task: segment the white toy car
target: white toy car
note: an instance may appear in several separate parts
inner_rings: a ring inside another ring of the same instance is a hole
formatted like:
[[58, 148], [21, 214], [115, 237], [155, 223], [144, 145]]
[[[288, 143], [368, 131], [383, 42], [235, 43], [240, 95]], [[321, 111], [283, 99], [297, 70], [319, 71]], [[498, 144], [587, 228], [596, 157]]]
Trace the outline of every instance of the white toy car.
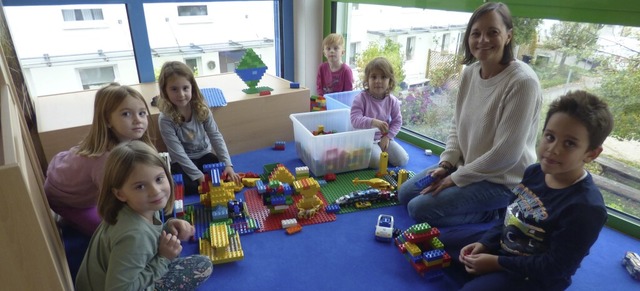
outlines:
[[381, 214], [378, 218], [378, 221], [376, 225], [375, 236], [376, 240], [386, 242], [392, 241], [394, 226], [394, 220], [393, 216]]

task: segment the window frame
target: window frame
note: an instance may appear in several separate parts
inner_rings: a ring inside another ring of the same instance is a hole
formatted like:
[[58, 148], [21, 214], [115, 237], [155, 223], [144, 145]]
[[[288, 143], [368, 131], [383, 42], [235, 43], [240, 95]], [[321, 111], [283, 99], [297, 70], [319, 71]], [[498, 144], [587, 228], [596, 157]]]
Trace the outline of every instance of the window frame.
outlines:
[[[128, 15], [132, 41], [139, 81], [141, 83], [155, 82], [155, 77], [151, 50], [146, 27], [144, 9], [143, 5], [147, 3], [175, 3], [175, 0], [3, 0], [2, 5], [6, 7], [11, 6], [35, 6], [58, 5], [90, 5], [113, 4], [125, 4]], [[266, 1], [273, 2], [274, 16], [275, 20], [274, 25], [276, 48], [276, 75], [285, 79], [294, 80], [294, 43], [293, 24], [294, 20], [293, 9], [293, 0], [251, 0], [254, 1]], [[194, 1], [199, 3], [210, 2], [225, 2], [242, 1], [240, 0], [211, 0], [205, 1]], [[93, 28], [83, 26], [82, 28]]]

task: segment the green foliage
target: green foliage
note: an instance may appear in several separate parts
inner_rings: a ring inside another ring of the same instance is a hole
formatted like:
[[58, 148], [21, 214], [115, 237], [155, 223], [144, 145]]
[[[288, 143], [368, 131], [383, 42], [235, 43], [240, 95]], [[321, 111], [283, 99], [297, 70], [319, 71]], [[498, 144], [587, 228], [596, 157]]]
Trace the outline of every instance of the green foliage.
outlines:
[[367, 48], [361, 53], [356, 56], [356, 63], [359, 74], [359, 78], [363, 83], [364, 79], [364, 73], [366, 65], [373, 59], [377, 57], [384, 57], [388, 59], [393, 68], [397, 87], [391, 91], [398, 92], [399, 84], [404, 81], [405, 77], [404, 66], [404, 58], [401, 52], [401, 47], [399, 43], [387, 38], [382, 46], [376, 42], [371, 42]]
[[445, 141], [448, 135], [452, 117], [454, 113], [455, 103], [458, 86], [444, 90], [427, 86], [426, 87], [414, 88], [399, 93], [398, 98], [402, 101], [402, 105], [401, 109], [403, 118], [403, 126], [410, 129], [440, 141]]
[[428, 76], [431, 84], [434, 88], [438, 88], [443, 86], [451, 79], [457, 76], [461, 70], [461, 66], [460, 64], [463, 57], [462, 55], [455, 55], [450, 61], [444, 62], [437, 64], [429, 70]]
[[553, 25], [550, 32], [550, 37], [544, 45], [547, 48], [562, 52], [563, 56], [559, 67], [563, 67], [567, 55], [574, 55], [585, 58], [589, 57], [595, 52], [598, 36], [598, 31], [604, 26], [600, 24], [570, 22], [560, 22]]
[[598, 94], [608, 103], [614, 116], [614, 129], [612, 135], [621, 139], [640, 139], [640, 130], [637, 128], [640, 123], [640, 95], [637, 93], [640, 92], [640, 69], [631, 64], [626, 70], [610, 70], [604, 73]]
[[514, 17], [513, 20], [514, 31], [513, 34], [513, 40], [516, 45], [532, 45], [537, 43], [537, 30], [538, 26], [542, 23], [542, 19], [537, 19], [518, 17]]
[[550, 65], [543, 66], [533, 66], [534, 71], [535, 71], [539, 78], [541, 86], [544, 89], [564, 84], [566, 83], [569, 76], [569, 72], [571, 71], [571, 76], [569, 82], [574, 82], [580, 80], [583, 70], [575, 67], [570, 68]]

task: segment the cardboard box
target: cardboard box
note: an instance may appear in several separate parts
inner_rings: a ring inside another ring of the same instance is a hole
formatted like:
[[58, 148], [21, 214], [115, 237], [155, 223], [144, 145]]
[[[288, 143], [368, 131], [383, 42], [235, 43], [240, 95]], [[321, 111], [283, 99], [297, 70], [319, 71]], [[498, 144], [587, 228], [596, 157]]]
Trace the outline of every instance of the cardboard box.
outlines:
[[[290, 117], [293, 123], [296, 151], [299, 158], [308, 166], [310, 171], [316, 176], [321, 176], [327, 173], [338, 173], [368, 168], [374, 136], [376, 129], [353, 130], [350, 120], [350, 108], [324, 111], [291, 114]], [[324, 126], [324, 132], [336, 132], [317, 135], [312, 134], [318, 130], [318, 126]]]

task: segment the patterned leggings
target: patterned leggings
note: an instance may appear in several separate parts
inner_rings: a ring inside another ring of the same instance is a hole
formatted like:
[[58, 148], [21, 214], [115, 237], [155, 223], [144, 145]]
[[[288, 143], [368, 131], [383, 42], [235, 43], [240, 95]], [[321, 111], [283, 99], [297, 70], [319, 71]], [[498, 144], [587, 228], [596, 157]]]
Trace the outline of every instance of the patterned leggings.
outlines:
[[200, 255], [192, 255], [187, 257], [179, 257], [172, 261], [168, 267], [168, 272], [162, 278], [155, 282], [155, 290], [195, 290], [200, 284], [208, 279], [211, 275], [213, 266], [210, 258]]

